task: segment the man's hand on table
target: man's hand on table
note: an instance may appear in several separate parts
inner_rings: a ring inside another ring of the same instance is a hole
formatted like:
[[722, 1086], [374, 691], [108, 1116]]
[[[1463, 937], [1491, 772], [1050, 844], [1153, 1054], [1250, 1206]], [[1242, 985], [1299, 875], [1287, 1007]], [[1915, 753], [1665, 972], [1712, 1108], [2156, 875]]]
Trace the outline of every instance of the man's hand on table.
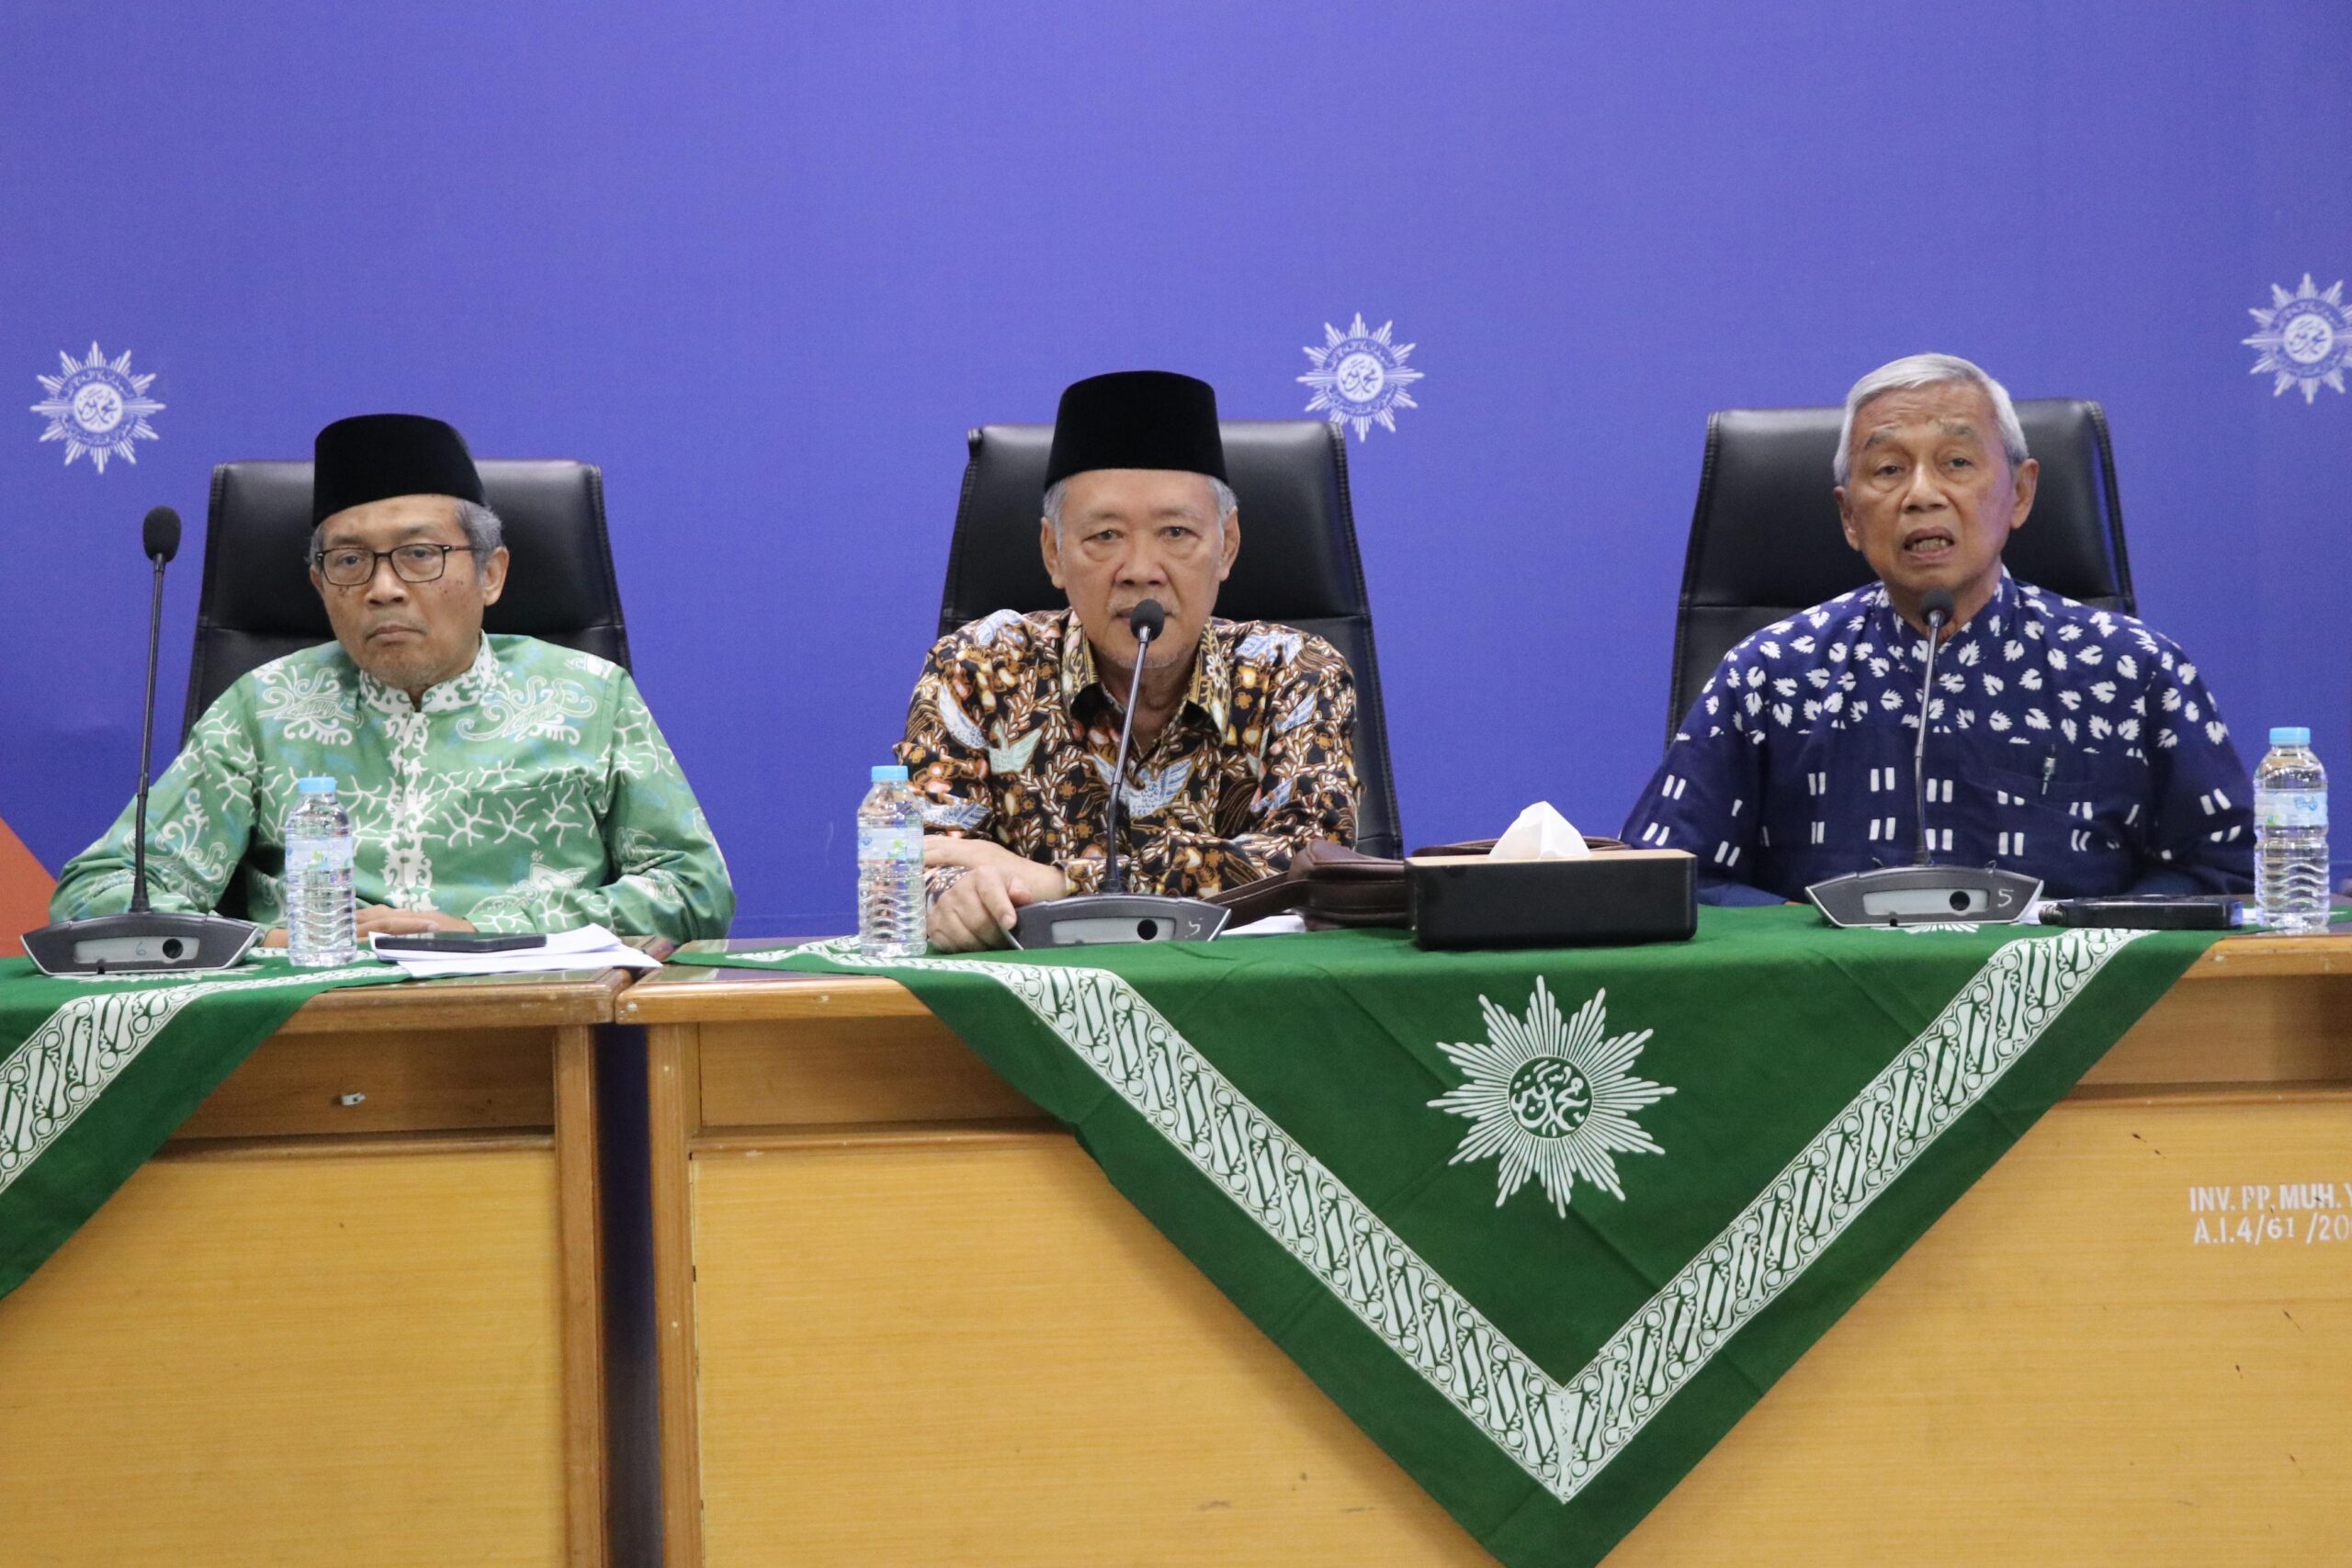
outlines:
[[927, 936], [932, 948], [945, 953], [1006, 947], [1020, 907], [1063, 897], [1069, 891], [1060, 869], [1029, 861], [989, 840], [926, 835], [924, 841], [924, 867], [961, 867], [967, 873], [930, 907]]
[[[478, 930], [469, 922], [448, 914], [428, 911], [410, 911], [391, 907], [358, 905], [355, 923], [355, 934], [363, 946], [370, 934], [420, 934], [437, 931], [469, 932]], [[263, 937], [260, 944], [266, 947], [284, 947], [289, 942], [286, 927], [271, 928]]]

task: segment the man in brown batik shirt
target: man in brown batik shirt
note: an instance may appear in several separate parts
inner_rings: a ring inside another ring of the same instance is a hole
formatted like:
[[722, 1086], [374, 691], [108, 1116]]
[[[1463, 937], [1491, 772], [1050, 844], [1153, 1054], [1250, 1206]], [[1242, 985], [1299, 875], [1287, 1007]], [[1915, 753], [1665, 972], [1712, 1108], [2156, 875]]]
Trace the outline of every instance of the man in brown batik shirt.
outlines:
[[1126, 617], [1146, 598], [1166, 608], [1165, 630], [1148, 646], [1125, 780], [1121, 849], [1132, 890], [1198, 896], [1279, 872], [1311, 840], [1352, 841], [1356, 804], [1351, 675], [1342, 657], [1324, 640], [1281, 625], [1216, 619], [1214, 601], [1240, 547], [1239, 518], [1226, 477], [1213, 389], [1198, 380], [1161, 372], [1121, 372], [1076, 383], [1062, 398], [1046, 478], [1040, 540], [1047, 570], [1071, 607], [1025, 615], [1001, 610], [942, 638], [929, 653], [898, 751], [923, 804], [931, 944], [944, 952], [1005, 945], [1019, 906], [1100, 888], [1112, 768], [1138, 647]]

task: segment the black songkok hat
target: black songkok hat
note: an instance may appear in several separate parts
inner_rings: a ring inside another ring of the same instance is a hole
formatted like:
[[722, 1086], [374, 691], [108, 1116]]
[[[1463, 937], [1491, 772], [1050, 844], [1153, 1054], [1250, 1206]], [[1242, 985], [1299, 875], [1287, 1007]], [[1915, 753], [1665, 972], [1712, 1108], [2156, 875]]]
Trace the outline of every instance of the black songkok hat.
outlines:
[[443, 495], [486, 505], [485, 491], [463, 436], [447, 423], [419, 415], [389, 413], [356, 416], [337, 421], [319, 431], [314, 447], [313, 527], [339, 511], [393, 497], [422, 494]]
[[1214, 389], [1202, 380], [1171, 372], [1144, 370], [1109, 373], [1081, 380], [1068, 388], [1060, 400], [1045, 482], [1047, 489], [1076, 473], [1105, 468], [1188, 470], [1226, 481], [1227, 476]]

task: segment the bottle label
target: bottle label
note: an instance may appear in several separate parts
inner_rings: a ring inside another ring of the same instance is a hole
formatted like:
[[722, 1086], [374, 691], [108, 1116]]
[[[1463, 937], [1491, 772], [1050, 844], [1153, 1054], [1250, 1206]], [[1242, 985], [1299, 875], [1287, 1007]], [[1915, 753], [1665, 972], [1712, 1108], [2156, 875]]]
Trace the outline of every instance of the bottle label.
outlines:
[[2326, 797], [2324, 792], [2301, 790], [2271, 790], [2256, 789], [2255, 796], [2255, 818], [2259, 827], [2274, 829], [2324, 828], [2328, 825]]
[[911, 862], [920, 865], [922, 858], [922, 829], [919, 827], [888, 828], [861, 825], [858, 829], [858, 857], [861, 863], [884, 862]]
[[318, 871], [332, 872], [349, 868], [353, 863], [355, 845], [349, 838], [291, 839], [286, 846], [286, 874], [289, 876]]

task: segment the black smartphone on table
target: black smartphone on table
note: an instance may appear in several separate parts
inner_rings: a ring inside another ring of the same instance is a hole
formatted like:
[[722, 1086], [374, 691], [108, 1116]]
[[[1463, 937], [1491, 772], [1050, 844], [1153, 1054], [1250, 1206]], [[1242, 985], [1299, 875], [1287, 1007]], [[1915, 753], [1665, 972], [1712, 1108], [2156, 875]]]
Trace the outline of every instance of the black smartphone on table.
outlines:
[[2151, 930], [2233, 930], [2245, 925], [2243, 900], [2230, 896], [2141, 895], [2051, 900], [2041, 905], [2041, 923], [2075, 927], [2097, 927]]
[[545, 947], [547, 939], [543, 933], [507, 934], [456, 931], [375, 935], [370, 939], [377, 953], [405, 953], [424, 955], [476, 955]]

